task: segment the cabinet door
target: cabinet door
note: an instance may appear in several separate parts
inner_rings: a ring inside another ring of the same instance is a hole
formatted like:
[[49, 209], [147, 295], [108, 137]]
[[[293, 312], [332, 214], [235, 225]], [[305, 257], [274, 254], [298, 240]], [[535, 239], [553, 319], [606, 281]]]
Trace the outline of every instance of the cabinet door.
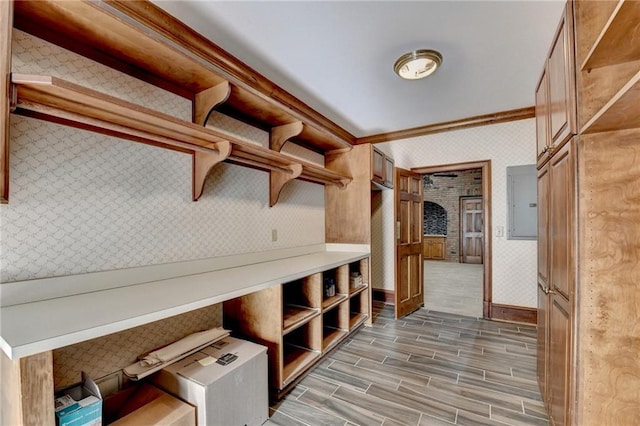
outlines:
[[565, 12], [554, 37], [548, 60], [548, 65], [547, 69], [549, 82], [549, 122], [552, 147], [559, 147], [576, 133], [576, 117], [574, 63], [572, 2], [567, 2]]
[[548, 248], [549, 242], [548, 238], [549, 232], [549, 177], [549, 166], [548, 164], [538, 171], [537, 181], [538, 227], [538, 263], [538, 281], [545, 289], [549, 289], [549, 252]]
[[573, 261], [575, 218], [575, 173], [576, 167], [573, 152], [573, 144], [569, 143], [550, 159], [549, 224], [549, 250], [548, 257], [550, 261], [549, 288], [570, 301], [574, 294], [575, 278]]
[[372, 153], [372, 180], [381, 184], [385, 183], [384, 182], [385, 162], [385, 157], [383, 153], [374, 147], [373, 146]]
[[423, 256], [424, 260], [431, 259], [431, 249], [432, 245], [428, 237], [424, 237], [423, 240]]
[[541, 160], [548, 149], [550, 136], [549, 135], [549, 111], [548, 88], [548, 77], [546, 65], [536, 89], [535, 96], [535, 107], [536, 129], [537, 152], [538, 160]]
[[444, 238], [441, 238], [437, 237], [439, 238], [434, 238], [432, 245], [431, 254], [432, 254], [432, 258], [438, 260], [444, 260], [445, 256], [444, 255], [445, 251], [444, 250], [445, 243], [444, 245]]
[[384, 185], [390, 188], [393, 188], [393, 177], [394, 161], [390, 157], [386, 156], [384, 158], [385, 171], [384, 176]]
[[543, 402], [547, 405], [548, 398], [547, 387], [548, 373], [547, 368], [549, 360], [548, 357], [548, 330], [549, 298], [548, 291], [545, 291], [545, 287], [539, 281], [538, 286], [538, 299], [537, 322], [537, 378]]
[[549, 308], [549, 342], [549, 355], [547, 390], [549, 401], [548, 407], [551, 424], [557, 426], [570, 424], [570, 400], [571, 344], [571, 327], [572, 317], [570, 303], [560, 295], [551, 293]]
[[575, 289], [574, 255], [575, 211], [575, 176], [576, 168], [574, 156], [574, 141], [570, 141], [553, 156], [549, 163], [550, 188], [549, 193], [549, 290], [550, 294], [549, 309], [549, 356], [547, 389], [550, 417], [553, 425], [564, 425], [570, 423], [571, 360], [573, 309]]

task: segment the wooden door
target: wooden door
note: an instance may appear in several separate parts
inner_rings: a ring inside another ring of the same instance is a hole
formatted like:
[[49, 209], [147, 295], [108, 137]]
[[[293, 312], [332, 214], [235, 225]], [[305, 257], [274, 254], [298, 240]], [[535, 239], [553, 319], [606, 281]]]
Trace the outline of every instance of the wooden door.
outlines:
[[407, 170], [395, 168], [395, 211], [396, 225], [396, 271], [395, 294], [395, 315], [397, 319], [412, 312], [423, 305], [423, 260], [422, 253], [423, 245], [422, 241], [423, 235], [423, 189], [421, 175]]
[[461, 197], [460, 201], [461, 247], [461, 263], [483, 264], [483, 206], [482, 197]]
[[548, 74], [547, 74], [546, 65], [539, 82], [535, 94], [535, 107], [536, 129], [537, 151], [538, 160], [540, 160], [547, 151], [549, 143], [549, 126], [548, 122], [549, 116], [548, 107], [549, 109], [548, 98]]
[[547, 369], [547, 389], [550, 417], [553, 425], [570, 424], [571, 414], [571, 373], [573, 308], [575, 288], [574, 254], [575, 212], [575, 161], [572, 141], [566, 145], [550, 159], [549, 210], [549, 291], [550, 292], [548, 326], [549, 363]]
[[576, 133], [575, 104], [575, 87], [573, 67], [574, 60], [573, 45], [573, 23], [572, 2], [567, 2], [564, 15], [557, 29], [552, 45], [548, 60], [548, 66], [547, 70], [549, 82], [548, 90], [549, 110], [550, 145], [558, 147]]
[[549, 252], [548, 248], [549, 222], [549, 203], [550, 167], [548, 162], [542, 169], [538, 171], [537, 182], [538, 226], [538, 280], [537, 341], [537, 377], [543, 401], [547, 405], [549, 395], [547, 390], [549, 354], [548, 349], [548, 343], [549, 333], [548, 326], [549, 304]]
[[549, 174], [549, 164], [538, 171], [537, 182], [537, 201], [538, 207], [537, 211], [538, 229], [537, 233], [538, 243], [538, 281], [547, 292], [549, 287], [549, 252], [548, 248], [549, 242], [548, 238], [549, 230]]
[[548, 340], [549, 334], [548, 330], [549, 302], [549, 293], [548, 288], [544, 287], [538, 281], [538, 299], [537, 322], [537, 378], [543, 402], [547, 406], [548, 398], [547, 385], [548, 379], [549, 347]]

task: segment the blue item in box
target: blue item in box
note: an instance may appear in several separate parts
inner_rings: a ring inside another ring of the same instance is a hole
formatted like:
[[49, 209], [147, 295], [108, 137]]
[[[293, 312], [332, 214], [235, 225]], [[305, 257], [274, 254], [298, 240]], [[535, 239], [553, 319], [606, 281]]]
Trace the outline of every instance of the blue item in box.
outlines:
[[82, 376], [82, 383], [77, 384], [62, 390], [56, 394], [55, 405], [56, 422], [57, 426], [102, 426], [102, 400], [98, 386], [83, 371]]

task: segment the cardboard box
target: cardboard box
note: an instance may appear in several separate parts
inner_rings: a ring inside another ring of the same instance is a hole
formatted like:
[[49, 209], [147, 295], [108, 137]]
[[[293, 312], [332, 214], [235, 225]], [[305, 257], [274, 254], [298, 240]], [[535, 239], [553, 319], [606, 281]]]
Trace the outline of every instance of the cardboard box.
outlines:
[[59, 426], [102, 426], [102, 398], [98, 387], [95, 383], [87, 374], [82, 372], [82, 383], [68, 387], [56, 392], [55, 406], [56, 424]]
[[266, 347], [231, 337], [226, 337], [184, 359], [166, 367], [151, 377], [154, 384], [196, 406], [198, 426], [212, 425], [227, 426], [259, 426], [268, 419], [268, 376]]
[[119, 426], [138, 426], [142, 425], [149, 426], [153, 425], [174, 426], [196, 426], [196, 411], [194, 407], [148, 384], [143, 384], [142, 386], [116, 394], [115, 398], [111, 398], [105, 405], [121, 404], [117, 412], [120, 418], [109, 424]]

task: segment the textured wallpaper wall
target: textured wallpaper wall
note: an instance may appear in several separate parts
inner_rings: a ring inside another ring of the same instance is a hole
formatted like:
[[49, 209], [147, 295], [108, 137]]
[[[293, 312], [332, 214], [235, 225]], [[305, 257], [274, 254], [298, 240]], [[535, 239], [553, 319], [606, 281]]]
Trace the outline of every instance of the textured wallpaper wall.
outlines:
[[[122, 268], [314, 244], [324, 242], [324, 186], [295, 180], [284, 189], [278, 204], [272, 208], [268, 207], [269, 177], [268, 173], [228, 164], [217, 166], [208, 178], [202, 198], [197, 202], [191, 202], [191, 159], [189, 155], [18, 116], [11, 116], [11, 183], [10, 204], [1, 206], [0, 281], [4, 282]], [[13, 48], [13, 72], [54, 75], [186, 120], [192, 115], [189, 101], [120, 73], [26, 34], [15, 30]], [[266, 145], [269, 134], [216, 114], [208, 125], [218, 125], [254, 143]], [[287, 143], [286, 151], [320, 163], [323, 157]], [[271, 229], [278, 229], [278, 242], [271, 242]]]
[[[191, 202], [191, 156], [184, 154], [19, 116], [11, 116], [11, 171], [10, 204], [0, 206], [0, 283], [163, 263], [324, 243], [324, 188], [320, 185], [295, 180], [285, 187], [276, 206], [268, 208], [269, 174], [229, 164], [218, 165], [208, 178], [203, 195], [198, 202]], [[14, 73], [53, 75], [185, 120], [191, 120], [191, 105], [189, 101], [14, 29], [12, 67]], [[165, 345], [194, 331], [221, 325], [222, 306], [216, 305], [54, 351], [54, 373], [57, 386], [79, 381], [79, 370], [88, 371], [95, 379], [133, 363], [137, 355], [156, 347]], [[207, 125], [217, 126], [250, 142], [266, 146], [269, 134], [218, 114], [214, 114]], [[288, 143], [283, 151], [321, 165], [324, 157]], [[278, 242], [271, 242], [271, 229], [278, 229]]]
[[[413, 138], [376, 145], [394, 158], [396, 167], [408, 168], [485, 160], [491, 160], [492, 194], [493, 298], [494, 303], [534, 307], [537, 303], [536, 295], [537, 257], [537, 242], [508, 240], [504, 237], [497, 237], [497, 227], [507, 227], [506, 166], [532, 164], [536, 161], [535, 146], [535, 119], [524, 120]], [[393, 289], [394, 264], [392, 254], [386, 257], [384, 272], [384, 288]], [[393, 233], [393, 214], [389, 214], [383, 226], [387, 233]], [[393, 209], [393, 200], [388, 208]]]

